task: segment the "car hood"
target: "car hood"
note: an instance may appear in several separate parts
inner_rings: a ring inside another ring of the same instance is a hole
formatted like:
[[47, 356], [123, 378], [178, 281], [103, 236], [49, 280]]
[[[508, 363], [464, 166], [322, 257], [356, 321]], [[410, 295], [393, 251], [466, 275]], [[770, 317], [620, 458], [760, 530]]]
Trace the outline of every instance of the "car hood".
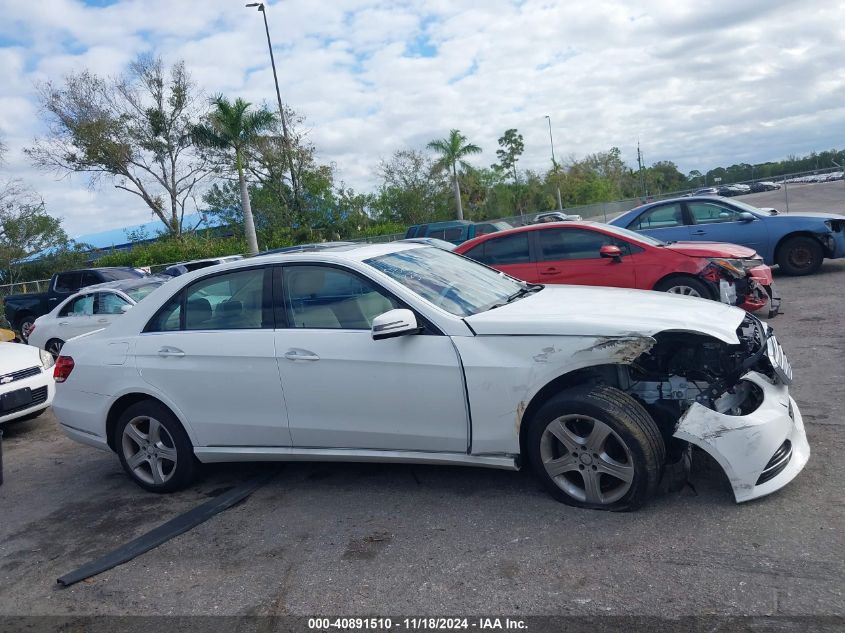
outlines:
[[839, 220], [845, 220], [845, 215], [825, 212], [795, 212], [785, 213], [779, 211], [777, 215], [771, 216], [765, 216], [766, 219], [776, 218], [781, 219], [785, 219], [798, 217], [807, 218], [814, 218], [822, 220], [834, 219]]
[[750, 248], [730, 243], [681, 241], [669, 244], [666, 248], [685, 255], [695, 257], [714, 257], [737, 258], [750, 258], [755, 256], [756, 252]]
[[17, 371], [35, 366], [41, 369], [42, 365], [40, 357], [39, 349], [25, 344], [6, 342], [0, 342], [0, 376]]
[[746, 316], [743, 310], [714, 301], [652, 291], [562, 285], [558, 286], [546, 286], [543, 290], [506, 305], [467, 317], [466, 321], [477, 335], [646, 336], [663, 331], [683, 331], [705, 334], [731, 344], [738, 343], [736, 330]]

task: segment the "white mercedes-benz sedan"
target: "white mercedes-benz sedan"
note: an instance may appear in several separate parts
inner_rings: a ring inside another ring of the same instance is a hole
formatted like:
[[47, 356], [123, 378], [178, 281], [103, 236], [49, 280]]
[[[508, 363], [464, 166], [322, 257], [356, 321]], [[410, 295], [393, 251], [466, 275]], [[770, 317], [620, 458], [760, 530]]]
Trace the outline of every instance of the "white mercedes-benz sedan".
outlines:
[[0, 342], [0, 425], [9, 422], [33, 418], [42, 414], [53, 401], [55, 389], [53, 374], [54, 359], [49, 353], [23, 344], [8, 342]]
[[799, 409], [788, 393], [793, 371], [770, 327], [741, 310], [706, 300], [634, 290], [526, 284], [453, 253], [425, 245], [397, 244], [349, 245], [309, 252], [253, 258], [183, 275], [159, 288], [109, 328], [68, 341], [56, 364], [55, 413], [64, 431], [77, 441], [116, 452], [127, 474], [146, 490], [168, 492], [186, 485], [196, 473], [198, 462], [273, 460], [385, 461], [469, 465], [509, 469], [530, 465], [554, 497], [571, 505], [612, 510], [636, 509], [655, 492], [667, 464], [687, 464], [692, 444], [712, 455], [726, 473], [738, 502], [766, 495], [788, 484], [806, 464], [810, 453]]

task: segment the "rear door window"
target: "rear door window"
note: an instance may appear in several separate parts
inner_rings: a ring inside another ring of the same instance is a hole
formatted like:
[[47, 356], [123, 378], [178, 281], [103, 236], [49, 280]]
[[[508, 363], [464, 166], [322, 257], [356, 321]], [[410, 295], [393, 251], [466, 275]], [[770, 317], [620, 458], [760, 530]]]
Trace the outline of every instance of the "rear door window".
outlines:
[[524, 232], [490, 239], [466, 253], [468, 257], [480, 262], [491, 266], [530, 263], [529, 242], [529, 232]]
[[144, 332], [159, 332], [179, 330], [229, 330], [273, 328], [271, 267], [261, 267], [214, 275], [195, 282], [170, 299], [146, 325]]

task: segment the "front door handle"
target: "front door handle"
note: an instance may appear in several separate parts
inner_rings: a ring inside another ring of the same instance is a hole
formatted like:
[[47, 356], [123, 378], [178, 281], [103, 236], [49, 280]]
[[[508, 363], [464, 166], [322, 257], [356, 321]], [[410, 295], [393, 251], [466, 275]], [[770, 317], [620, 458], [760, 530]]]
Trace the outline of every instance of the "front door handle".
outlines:
[[109, 321], [109, 319], [107, 318], [102, 318], [97, 320], [99, 324], [100, 323], [108, 323]]
[[294, 361], [316, 361], [320, 359], [320, 357], [312, 352], [305, 350], [290, 350], [284, 354], [284, 358]]
[[185, 353], [180, 349], [173, 347], [166, 346], [158, 349], [158, 355], [161, 357], [184, 357]]
[[540, 274], [545, 275], [551, 275], [560, 273], [559, 269], [555, 268], [547, 268], [546, 270], [540, 271]]
[[63, 321], [58, 323], [59, 326], [66, 326], [70, 323], [66, 322]]
[[706, 231], [702, 230], [697, 230], [699, 231], [695, 231], [691, 234], [696, 235], [706, 235]]

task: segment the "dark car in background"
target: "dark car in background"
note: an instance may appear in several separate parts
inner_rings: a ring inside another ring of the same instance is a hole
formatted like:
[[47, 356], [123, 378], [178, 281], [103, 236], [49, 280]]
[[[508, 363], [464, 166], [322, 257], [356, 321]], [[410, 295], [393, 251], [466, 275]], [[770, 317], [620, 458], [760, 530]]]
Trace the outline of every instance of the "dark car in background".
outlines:
[[640, 206], [613, 219], [608, 224], [641, 232], [666, 242], [685, 241], [730, 242], [748, 247], [760, 254], [768, 265], [777, 264], [784, 273], [792, 275], [804, 275], [814, 273], [821, 265], [824, 258], [845, 258], [845, 216], [822, 212], [781, 215], [774, 209], [758, 208], [740, 201], [714, 197], [687, 197], [659, 201]]
[[59, 303], [84, 287], [118, 280], [144, 277], [145, 273], [135, 269], [126, 267], [107, 267], [103, 268], [91, 268], [68, 271], [54, 274], [51, 278], [47, 292], [8, 295], [4, 300], [5, 310], [5, 318], [20, 336], [22, 340], [26, 342], [36, 318], [49, 312]]
[[406, 230], [405, 239], [427, 237], [440, 239], [456, 245], [478, 236], [513, 228], [508, 222], [500, 221], [475, 223], [463, 220], [456, 220], [413, 225]]

